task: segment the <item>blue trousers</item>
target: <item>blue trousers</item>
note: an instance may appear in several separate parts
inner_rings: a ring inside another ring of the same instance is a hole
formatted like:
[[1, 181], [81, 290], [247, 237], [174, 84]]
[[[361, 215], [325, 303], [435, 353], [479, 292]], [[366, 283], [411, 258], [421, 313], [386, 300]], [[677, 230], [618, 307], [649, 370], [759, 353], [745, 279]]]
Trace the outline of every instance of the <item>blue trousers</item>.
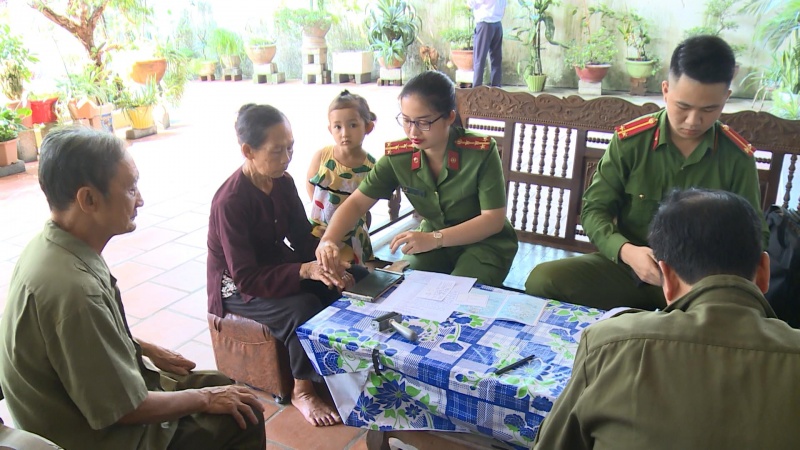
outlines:
[[483, 84], [483, 76], [486, 65], [486, 57], [489, 56], [490, 60], [491, 80], [490, 82], [491, 86], [500, 87], [502, 82], [502, 50], [503, 28], [501, 22], [492, 23], [478, 22], [475, 29], [474, 39], [473, 88]]

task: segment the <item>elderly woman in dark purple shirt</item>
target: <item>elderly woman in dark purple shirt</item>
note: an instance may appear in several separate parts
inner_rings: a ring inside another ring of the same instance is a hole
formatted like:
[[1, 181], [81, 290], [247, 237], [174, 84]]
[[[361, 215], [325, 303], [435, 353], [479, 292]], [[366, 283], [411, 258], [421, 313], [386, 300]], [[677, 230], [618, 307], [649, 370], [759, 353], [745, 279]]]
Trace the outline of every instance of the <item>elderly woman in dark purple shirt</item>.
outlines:
[[273, 106], [248, 104], [240, 108], [235, 126], [244, 161], [243, 165], [223, 183], [213, 198], [210, 215], [208, 239], [207, 286], [210, 313], [221, 316], [228, 312], [251, 318], [267, 326], [273, 335], [284, 342], [290, 354], [290, 365], [295, 381], [292, 402], [312, 424], [319, 426], [332, 425], [341, 421], [334, 408], [323, 401], [316, 392], [312, 381], [321, 381], [321, 377], [315, 372], [295, 333], [296, 328], [337, 299], [341, 290], [355, 282], [349, 272], [327, 272], [316, 262], [315, 251], [318, 241], [311, 233], [311, 226], [293, 181], [286, 171], [292, 156], [294, 141], [290, 124], [285, 116]]

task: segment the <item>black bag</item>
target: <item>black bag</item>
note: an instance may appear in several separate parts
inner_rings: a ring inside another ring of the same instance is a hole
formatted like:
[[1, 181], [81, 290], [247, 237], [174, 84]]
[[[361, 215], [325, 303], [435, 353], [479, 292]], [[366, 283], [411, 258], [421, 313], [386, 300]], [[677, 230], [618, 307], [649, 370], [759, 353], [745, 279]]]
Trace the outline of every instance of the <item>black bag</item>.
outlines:
[[767, 251], [770, 257], [770, 284], [769, 289], [765, 296], [779, 318], [785, 321], [794, 328], [800, 328], [800, 213], [773, 204], [766, 215], [766, 221], [770, 231], [770, 235]]

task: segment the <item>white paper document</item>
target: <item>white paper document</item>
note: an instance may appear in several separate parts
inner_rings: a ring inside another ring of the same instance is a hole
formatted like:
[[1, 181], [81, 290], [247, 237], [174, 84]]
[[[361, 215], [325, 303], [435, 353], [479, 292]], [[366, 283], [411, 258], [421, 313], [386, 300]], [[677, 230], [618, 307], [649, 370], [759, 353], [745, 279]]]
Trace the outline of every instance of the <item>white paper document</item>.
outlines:
[[456, 309], [459, 304], [458, 300], [460, 295], [469, 293], [477, 278], [461, 277], [437, 273], [421, 271], [411, 271], [405, 275], [404, 279], [387, 298], [383, 299], [378, 306], [379, 310], [393, 311], [439, 322], [445, 321]]
[[468, 314], [472, 314], [490, 318], [508, 320], [517, 322], [532, 326], [536, 325], [543, 312], [544, 308], [547, 304], [547, 300], [523, 294], [508, 294], [504, 292], [499, 292], [489, 291], [477, 288], [473, 288], [468, 295], [481, 295], [487, 297], [487, 301], [485, 305], [467, 305], [463, 304], [458, 307], [457, 311]]

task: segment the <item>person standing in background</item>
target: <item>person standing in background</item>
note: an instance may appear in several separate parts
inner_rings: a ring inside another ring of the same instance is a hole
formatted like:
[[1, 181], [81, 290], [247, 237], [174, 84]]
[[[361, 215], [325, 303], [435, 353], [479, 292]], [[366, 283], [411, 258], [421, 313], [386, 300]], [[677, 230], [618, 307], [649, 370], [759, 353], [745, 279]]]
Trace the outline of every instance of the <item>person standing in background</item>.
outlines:
[[502, 82], [502, 48], [503, 30], [501, 21], [506, 7], [506, 0], [467, 0], [467, 5], [472, 9], [476, 26], [474, 34], [473, 87], [483, 85], [483, 75], [486, 64], [486, 56], [490, 56], [490, 68], [491, 74], [490, 85], [494, 87], [500, 87]]

